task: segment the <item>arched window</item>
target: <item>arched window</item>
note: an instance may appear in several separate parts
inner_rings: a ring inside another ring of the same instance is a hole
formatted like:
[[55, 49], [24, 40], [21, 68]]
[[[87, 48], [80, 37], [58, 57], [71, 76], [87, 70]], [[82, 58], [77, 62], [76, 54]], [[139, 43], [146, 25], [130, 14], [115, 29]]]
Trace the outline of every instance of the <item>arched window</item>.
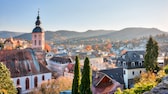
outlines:
[[142, 73], [141, 69], [140, 71], [140, 75]]
[[139, 66], [142, 66], [142, 62], [139, 62]]
[[34, 40], [34, 45], [36, 45], [36, 40]]
[[34, 38], [36, 38], [36, 35], [34, 35]]
[[37, 75], [34, 79], [34, 87], [37, 87], [38, 85], [38, 80]]
[[20, 85], [20, 79], [17, 79], [17, 84], [16, 82], [17, 86]]
[[134, 75], [134, 71], [133, 70], [132, 75]]
[[140, 55], [140, 58], [143, 59], [144, 58], [143, 55]]
[[26, 83], [26, 90], [29, 89], [29, 78], [26, 78], [25, 85]]
[[135, 62], [132, 62], [131, 65], [131, 67], [135, 67]]
[[43, 82], [45, 80], [45, 76], [43, 74], [42, 78]]
[[41, 45], [41, 40], [39, 40], [39, 45]]

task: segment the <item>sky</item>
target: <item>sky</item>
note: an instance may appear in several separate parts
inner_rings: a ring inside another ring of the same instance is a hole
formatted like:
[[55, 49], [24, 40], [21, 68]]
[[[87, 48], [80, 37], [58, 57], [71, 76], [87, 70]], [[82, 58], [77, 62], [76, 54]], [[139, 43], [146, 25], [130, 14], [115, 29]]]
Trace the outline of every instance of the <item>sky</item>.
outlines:
[[131, 27], [157, 28], [164, 31], [168, 31], [168, 0], [0, 0], [0, 31], [5, 30], [19, 32], [32, 32], [33, 28], [35, 27], [35, 23], [38, 9], [40, 10], [40, 19], [42, 23], [41, 26], [45, 31], [48, 30], [54, 31], [61, 30], [71, 30], [81, 32], [83, 32], [87, 30], [96, 30], [100, 29], [109, 30], [120, 30], [124, 28]]

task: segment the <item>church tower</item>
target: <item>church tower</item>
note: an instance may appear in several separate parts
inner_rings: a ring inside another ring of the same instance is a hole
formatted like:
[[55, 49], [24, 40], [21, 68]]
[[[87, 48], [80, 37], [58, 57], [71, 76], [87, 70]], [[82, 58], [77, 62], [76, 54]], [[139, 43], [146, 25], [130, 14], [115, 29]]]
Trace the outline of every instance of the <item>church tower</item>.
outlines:
[[36, 27], [33, 29], [32, 34], [32, 48], [39, 49], [40, 50], [44, 50], [45, 44], [45, 35], [44, 31], [40, 26], [41, 23], [39, 15], [39, 10], [38, 13], [37, 19], [35, 23]]

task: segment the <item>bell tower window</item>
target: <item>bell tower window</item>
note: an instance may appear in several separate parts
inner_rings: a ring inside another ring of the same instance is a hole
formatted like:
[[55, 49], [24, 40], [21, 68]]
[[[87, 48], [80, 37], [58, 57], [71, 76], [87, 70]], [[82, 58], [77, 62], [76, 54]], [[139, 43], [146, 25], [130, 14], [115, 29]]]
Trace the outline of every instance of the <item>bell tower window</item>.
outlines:
[[34, 38], [36, 38], [36, 35], [34, 35]]
[[34, 45], [36, 45], [36, 40], [34, 40]]
[[39, 45], [41, 45], [41, 40], [39, 40]]

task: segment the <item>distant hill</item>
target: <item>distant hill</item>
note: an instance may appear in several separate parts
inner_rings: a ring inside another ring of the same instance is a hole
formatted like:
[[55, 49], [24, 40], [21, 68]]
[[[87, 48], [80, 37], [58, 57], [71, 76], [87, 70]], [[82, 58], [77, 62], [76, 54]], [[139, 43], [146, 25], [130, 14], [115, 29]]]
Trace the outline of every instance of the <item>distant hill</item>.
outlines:
[[31, 33], [26, 33], [13, 37], [16, 38], [28, 40], [31, 40], [32, 38]]
[[22, 34], [24, 33], [18, 32], [6, 31], [0, 31], [0, 38], [8, 38], [17, 36]]
[[[103, 35], [108, 34], [115, 31], [111, 30], [89, 30], [85, 32], [67, 31], [69, 30], [60, 30], [58, 31], [53, 32], [55, 31], [47, 31], [45, 32], [45, 36], [46, 40], [52, 41], [55, 40], [64, 40], [74, 38], [82, 38], [91, 37]], [[24, 33], [24, 34], [14, 37], [16, 38], [20, 38], [28, 40], [31, 40], [31, 34], [29, 33]]]
[[136, 38], [144, 37], [152, 35], [153, 36], [157, 35], [158, 34], [167, 33], [165, 32], [164, 32], [156, 28], [127, 28], [123, 29], [119, 31], [113, 32], [105, 35], [97, 36], [96, 38], [108, 39], [116, 41], [114, 40], [130, 40]]
[[[153, 36], [157, 35], [158, 34], [167, 33], [165, 32], [164, 32], [156, 28], [136, 28], [132, 27], [134, 28], [126, 28], [118, 31], [112, 30], [89, 30], [85, 32], [80, 32], [64, 30], [54, 31], [56, 32], [52, 31], [47, 31], [45, 32], [45, 36], [46, 40], [50, 41], [67, 40], [73, 40], [71, 41], [79, 39], [80, 40], [92, 38], [103, 39], [109, 39], [114, 41], [117, 40], [130, 40], [136, 38], [144, 37], [152, 35]], [[31, 40], [31, 34], [29, 33], [25, 33], [23, 34], [15, 37], [18, 38], [22, 38], [27, 40]]]

